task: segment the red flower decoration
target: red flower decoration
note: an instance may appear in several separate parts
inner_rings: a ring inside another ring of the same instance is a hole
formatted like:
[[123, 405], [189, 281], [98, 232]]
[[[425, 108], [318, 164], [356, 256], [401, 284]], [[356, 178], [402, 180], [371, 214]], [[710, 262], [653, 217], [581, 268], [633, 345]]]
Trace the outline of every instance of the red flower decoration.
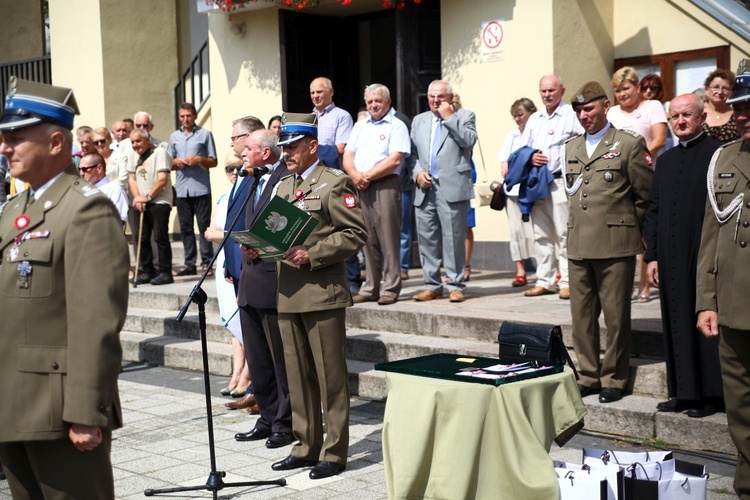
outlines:
[[25, 229], [29, 224], [30, 220], [28, 216], [24, 214], [20, 214], [15, 220], [15, 225], [16, 229], [21, 230]]

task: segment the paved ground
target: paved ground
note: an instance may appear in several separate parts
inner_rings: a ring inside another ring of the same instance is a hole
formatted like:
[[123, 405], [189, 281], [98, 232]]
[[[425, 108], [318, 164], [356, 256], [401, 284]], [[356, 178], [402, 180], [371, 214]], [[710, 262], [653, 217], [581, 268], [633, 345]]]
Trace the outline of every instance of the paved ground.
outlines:
[[[202, 485], [208, 480], [210, 469], [202, 377], [199, 373], [135, 364], [127, 364], [121, 377], [120, 387], [126, 426], [115, 433], [112, 456], [118, 499], [144, 498], [143, 490], [188, 485]], [[360, 499], [387, 499], [380, 435], [385, 403], [352, 399], [350, 458], [346, 471], [337, 477], [315, 481], [308, 479], [307, 470], [296, 473], [278, 473], [271, 470], [270, 464], [287, 456], [289, 448], [270, 450], [265, 448], [262, 441], [255, 443], [237, 443], [232, 436], [237, 432], [246, 432], [252, 428], [255, 417], [243, 412], [229, 411], [222, 405], [228, 400], [218, 395], [218, 390], [228, 382], [225, 378], [212, 376], [211, 381], [215, 433], [217, 470], [226, 471], [225, 483], [286, 478], [286, 487], [266, 486], [227, 488], [219, 492], [219, 498]], [[692, 462], [705, 463], [711, 476], [709, 483], [709, 500], [732, 499], [731, 478], [734, 472], [734, 457], [716, 454], [685, 452], [677, 455]], [[580, 463], [580, 447], [591, 446], [612, 449], [628, 449], [637, 444], [581, 433], [562, 449], [555, 446], [550, 454], [556, 459]], [[190, 493], [168, 494], [168, 498], [211, 498], [211, 494], [204, 490]], [[6, 482], [0, 482], [0, 499], [11, 499]]]

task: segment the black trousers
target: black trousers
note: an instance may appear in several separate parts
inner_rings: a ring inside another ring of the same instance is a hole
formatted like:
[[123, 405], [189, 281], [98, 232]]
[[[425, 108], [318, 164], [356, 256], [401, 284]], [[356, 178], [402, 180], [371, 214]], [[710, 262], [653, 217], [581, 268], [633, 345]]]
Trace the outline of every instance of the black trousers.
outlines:
[[[172, 268], [172, 252], [169, 237], [169, 217], [171, 210], [171, 206], [167, 204], [161, 204], [147, 203], [143, 219], [142, 239], [139, 268], [138, 272], [141, 274], [155, 275], [155, 267], [153, 263], [153, 255], [152, 248], [150, 244], [152, 232], [157, 246], [159, 262], [159, 272], [171, 274]], [[140, 218], [140, 214], [135, 214]]]
[[196, 267], [197, 256], [196, 241], [194, 231], [194, 218], [198, 225], [200, 246], [202, 265], [206, 267], [212, 258], [214, 252], [212, 243], [205, 239], [204, 233], [210, 224], [211, 214], [211, 194], [192, 197], [180, 197], [176, 198], [176, 204], [185, 256], [185, 267], [192, 268]]
[[260, 418], [256, 421], [255, 428], [275, 432], [292, 433], [292, 417], [290, 397], [285, 365], [284, 352], [278, 321], [278, 313], [276, 309], [258, 309], [243, 305], [239, 310], [246, 359], [250, 373], [255, 397], [260, 411]]

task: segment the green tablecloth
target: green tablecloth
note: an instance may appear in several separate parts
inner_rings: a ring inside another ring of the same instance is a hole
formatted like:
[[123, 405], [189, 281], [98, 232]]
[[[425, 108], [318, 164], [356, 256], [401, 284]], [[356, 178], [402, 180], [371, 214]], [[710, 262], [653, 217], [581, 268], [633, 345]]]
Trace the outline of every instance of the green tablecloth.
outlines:
[[553, 439], [561, 445], [582, 427], [586, 409], [580, 397], [572, 371], [568, 367], [563, 372], [543, 377], [503, 385], [498, 387], [394, 373], [386, 373], [388, 392], [382, 435], [384, 459], [389, 499], [442, 499], [543, 500], [559, 498], [558, 482], [549, 453]]

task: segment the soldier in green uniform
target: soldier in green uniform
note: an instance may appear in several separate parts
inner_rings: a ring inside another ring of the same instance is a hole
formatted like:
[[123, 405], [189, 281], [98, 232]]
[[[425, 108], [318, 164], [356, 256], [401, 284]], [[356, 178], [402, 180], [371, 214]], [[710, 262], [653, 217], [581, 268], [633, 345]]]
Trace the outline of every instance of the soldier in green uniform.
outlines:
[[[605, 91], [598, 82], [589, 82], [573, 95], [571, 103], [582, 126], [587, 132], [568, 141], [565, 150], [565, 187], [569, 200], [568, 238], [567, 244], [569, 267], [574, 348], [580, 364], [580, 390], [583, 397], [600, 391], [599, 402], [606, 403], [620, 400], [628, 379], [631, 339], [631, 315], [630, 292], [633, 285], [635, 269], [635, 256], [643, 252], [641, 234], [653, 172], [646, 142], [639, 134], [614, 128], [606, 118], [610, 104]], [[600, 348], [599, 315], [603, 311], [607, 331], [607, 346], [600, 366], [599, 358]]]
[[113, 474], [110, 460], [111, 432], [122, 424], [117, 382], [122, 356], [119, 334], [126, 316], [128, 291], [127, 278], [129, 263], [127, 245], [118, 213], [108, 198], [79, 176], [71, 157], [73, 121], [78, 109], [72, 90], [12, 78], [0, 123], [3, 138], [0, 151], [9, 161], [11, 175], [30, 184], [30, 188], [18, 194], [6, 204], [0, 222], [0, 381], [0, 457], [14, 498], [114, 498]]
[[[367, 233], [354, 182], [341, 170], [328, 167], [319, 162], [316, 116], [311, 114], [285, 114], [279, 145], [283, 146], [286, 165], [291, 175], [279, 180], [277, 195], [311, 214], [319, 223], [303, 244], [291, 247], [284, 255], [285, 259], [278, 264], [278, 312], [291, 401], [293, 434], [298, 441], [286, 459], [273, 464], [273, 470], [288, 470], [311, 466], [310, 479], [321, 479], [344, 471], [347, 462], [349, 433], [349, 380], [346, 358], [345, 308], [352, 305], [344, 261], [365, 245]], [[324, 440], [321, 408], [325, 418], [326, 435]], [[247, 250], [246, 255], [252, 259], [258, 254]]]
[[746, 69], [746, 60], [742, 60], [738, 69], [733, 93], [726, 103], [732, 105], [741, 138], [718, 149], [711, 159], [707, 175], [708, 197], [702, 231], [701, 245], [698, 260], [696, 309], [698, 313], [698, 327], [707, 338], [719, 337], [719, 351], [727, 418], [730, 435], [738, 451], [734, 488], [740, 499], [750, 499], [750, 310], [747, 299], [750, 286], [750, 153], [750, 73]]

